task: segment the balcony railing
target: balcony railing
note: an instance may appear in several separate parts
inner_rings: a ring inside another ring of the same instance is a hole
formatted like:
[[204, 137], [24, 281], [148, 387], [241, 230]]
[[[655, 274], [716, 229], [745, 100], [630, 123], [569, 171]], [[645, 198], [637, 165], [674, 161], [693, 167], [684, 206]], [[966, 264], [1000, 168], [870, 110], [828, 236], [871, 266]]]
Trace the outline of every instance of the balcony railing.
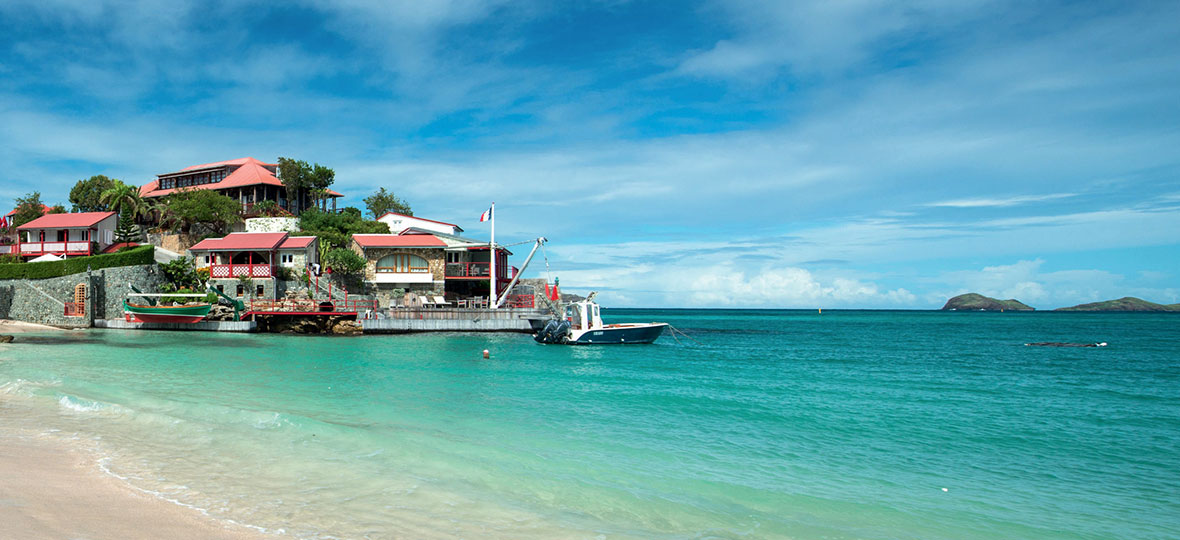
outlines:
[[238, 278], [244, 276], [252, 278], [267, 278], [272, 277], [274, 273], [272, 265], [266, 264], [215, 264], [210, 266], [210, 277], [222, 279]]
[[[447, 263], [445, 269], [445, 277], [450, 278], [490, 278], [490, 263], [486, 262], [461, 262], [459, 263]], [[514, 267], [511, 267], [502, 274], [497, 276], [498, 280], [509, 280], [513, 278], [518, 270]]]
[[68, 255], [90, 255], [94, 251], [92, 248], [92, 242], [86, 241], [47, 241], [43, 242], [23, 242], [19, 244], [19, 253], [22, 255], [40, 255], [49, 253], [53, 254]]
[[10, 254], [16, 252], [16, 246], [12, 245], [0, 245], [0, 254]]

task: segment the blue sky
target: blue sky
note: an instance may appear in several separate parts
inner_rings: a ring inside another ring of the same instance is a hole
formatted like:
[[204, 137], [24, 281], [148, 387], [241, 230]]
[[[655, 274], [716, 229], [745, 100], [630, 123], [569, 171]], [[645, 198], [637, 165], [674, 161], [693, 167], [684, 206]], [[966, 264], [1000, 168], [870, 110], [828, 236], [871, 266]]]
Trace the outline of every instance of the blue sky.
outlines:
[[0, 159], [0, 202], [38, 189], [49, 202], [64, 202], [74, 182], [98, 173], [141, 184], [189, 165], [248, 156], [270, 161], [281, 155], [325, 164], [337, 170], [337, 187], [352, 205], [382, 185], [407, 199], [420, 216], [461, 223], [473, 237], [489, 232], [475, 220], [493, 199], [497, 204], [497, 239], [505, 243], [547, 235], [551, 270], [570, 291], [600, 290], [605, 306], [932, 308], [967, 290], [1018, 299], [1042, 309], [1129, 295], [1166, 303], [1180, 302], [1180, 18], [1176, 2], [879, 1], [819, 2], [665, 2], [327, 1], [256, 2], [7, 0], [0, 7]]

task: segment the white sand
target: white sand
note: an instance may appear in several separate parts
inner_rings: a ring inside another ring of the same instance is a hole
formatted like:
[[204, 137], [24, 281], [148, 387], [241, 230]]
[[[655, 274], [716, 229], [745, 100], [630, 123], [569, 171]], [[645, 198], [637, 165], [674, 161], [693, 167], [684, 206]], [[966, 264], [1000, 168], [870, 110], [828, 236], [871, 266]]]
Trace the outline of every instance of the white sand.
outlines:
[[61, 328], [34, 323], [4, 319], [0, 319], [0, 334], [37, 333], [67, 331]]
[[54, 441], [17, 436], [0, 428], [0, 537], [29, 540], [44, 539], [126, 540], [173, 539], [178, 540], [219, 539], [230, 540], [277, 539], [281, 536], [267, 534], [238, 525], [216, 521], [195, 510], [177, 505], [135, 490], [121, 481], [102, 472], [94, 462]]

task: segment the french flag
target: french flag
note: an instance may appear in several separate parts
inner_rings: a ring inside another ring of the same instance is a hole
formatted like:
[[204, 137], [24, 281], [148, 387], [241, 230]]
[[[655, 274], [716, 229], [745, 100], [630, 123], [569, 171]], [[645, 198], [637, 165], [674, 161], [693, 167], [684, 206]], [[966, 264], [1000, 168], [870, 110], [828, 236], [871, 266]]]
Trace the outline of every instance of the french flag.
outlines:
[[480, 215], [479, 221], [482, 222], [488, 221], [493, 218], [492, 217], [492, 208], [489, 208], [489, 209]]

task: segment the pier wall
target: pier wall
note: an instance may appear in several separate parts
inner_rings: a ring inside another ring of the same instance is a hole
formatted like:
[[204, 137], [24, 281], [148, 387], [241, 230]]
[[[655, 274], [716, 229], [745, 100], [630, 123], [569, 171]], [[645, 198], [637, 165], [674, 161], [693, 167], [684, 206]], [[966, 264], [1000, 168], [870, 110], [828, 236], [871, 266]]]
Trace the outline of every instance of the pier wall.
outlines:
[[540, 310], [524, 309], [505, 309], [497, 310], [475, 309], [432, 309], [410, 310], [395, 309], [384, 313], [380, 318], [360, 320], [364, 334], [426, 332], [515, 332], [530, 333], [535, 331], [538, 325], [548, 319], [548, 315]]
[[237, 332], [255, 332], [258, 325], [253, 321], [205, 321], [194, 323], [161, 323], [129, 322], [123, 319], [98, 319], [94, 321], [94, 326], [98, 328], [121, 329], [196, 331]]

